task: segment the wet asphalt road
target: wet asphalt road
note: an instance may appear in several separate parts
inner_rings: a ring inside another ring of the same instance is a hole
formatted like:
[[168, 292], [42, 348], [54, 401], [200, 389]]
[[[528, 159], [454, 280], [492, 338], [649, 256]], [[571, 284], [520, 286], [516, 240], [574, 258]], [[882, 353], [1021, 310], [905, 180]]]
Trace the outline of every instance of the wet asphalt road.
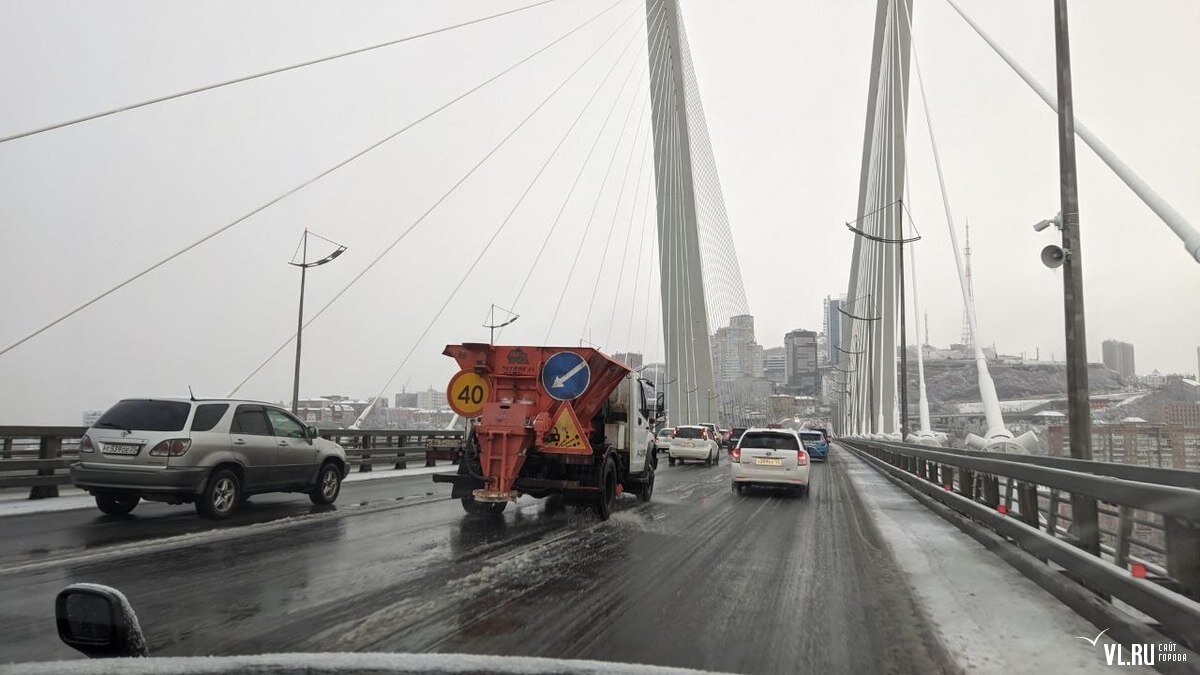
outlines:
[[[0, 662], [73, 658], [77, 654], [58, 642], [53, 625], [53, 596], [68, 583], [88, 580], [122, 589], [135, 607], [154, 655], [232, 654], [297, 651], [461, 652], [582, 658], [753, 673], [834, 672], [952, 672], [956, 668], [930, 633], [885, 545], [840, 467], [857, 460], [835, 450], [828, 463], [814, 466], [811, 494], [803, 499], [765, 490], [738, 497], [730, 492], [727, 459], [718, 467], [660, 465], [654, 498], [648, 505], [624, 496], [611, 520], [600, 524], [585, 513], [546, 510], [546, 503], [526, 498], [498, 519], [468, 519], [443, 485], [432, 484], [428, 476], [347, 484], [336, 511], [312, 508], [304, 496], [258, 496], [240, 520], [215, 530], [186, 507], [138, 507], [138, 518], [115, 520], [82, 511], [2, 518], [0, 585]], [[38, 549], [50, 549], [62, 563], [45, 565]]]

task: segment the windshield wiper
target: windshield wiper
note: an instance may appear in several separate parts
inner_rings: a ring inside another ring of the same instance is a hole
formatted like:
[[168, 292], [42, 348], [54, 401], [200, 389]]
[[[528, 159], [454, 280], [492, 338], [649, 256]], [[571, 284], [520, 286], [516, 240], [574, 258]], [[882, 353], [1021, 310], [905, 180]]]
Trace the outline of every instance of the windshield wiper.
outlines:
[[100, 427], [111, 428], [123, 430], [132, 433], [132, 429], [126, 426], [124, 426], [110, 422], [105, 421], [97, 422], [95, 426]]

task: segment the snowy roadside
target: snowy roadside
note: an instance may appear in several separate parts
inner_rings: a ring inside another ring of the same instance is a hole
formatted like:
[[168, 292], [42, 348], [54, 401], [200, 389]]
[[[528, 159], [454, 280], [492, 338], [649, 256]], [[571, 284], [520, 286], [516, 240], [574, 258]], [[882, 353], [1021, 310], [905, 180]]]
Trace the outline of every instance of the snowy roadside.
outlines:
[[946, 649], [957, 657], [959, 665], [967, 672], [1024, 673], [1086, 673], [1106, 665], [1103, 645], [1113, 643], [1106, 635], [1094, 646], [1088, 643], [1100, 631], [1094, 626], [962, 531], [925, 507], [846, 449], [840, 448], [838, 465], [853, 482], [905, 575], [917, 599]]
[[[89, 494], [69, 486], [60, 486], [60, 497], [31, 500], [27, 498], [28, 488], [15, 489], [9, 494], [0, 495], [0, 517], [95, 508], [95, 501]], [[439, 472], [455, 471], [455, 466], [448, 464], [435, 467], [421, 467], [402, 469], [375, 470], [361, 473], [354, 470], [344, 479], [343, 483], [351, 483], [426, 475]]]

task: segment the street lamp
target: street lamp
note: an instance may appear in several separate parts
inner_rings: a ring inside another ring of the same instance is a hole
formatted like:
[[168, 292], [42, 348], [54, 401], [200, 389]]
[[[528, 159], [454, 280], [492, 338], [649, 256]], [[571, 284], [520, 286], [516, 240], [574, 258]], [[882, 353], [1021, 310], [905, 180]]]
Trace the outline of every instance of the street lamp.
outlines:
[[[338, 257], [345, 251], [347, 247], [310, 232], [306, 227], [302, 239], [296, 250], [300, 253], [300, 261], [296, 262], [296, 252], [287, 264], [301, 268], [301, 274], [296, 345], [296, 352], [293, 391], [292, 412], [298, 415], [298, 401], [303, 322], [304, 296], [306, 273], [308, 268], [326, 264]], [[307, 262], [307, 242], [310, 235], [334, 245], [336, 249], [330, 254], [323, 258], [312, 262]]]

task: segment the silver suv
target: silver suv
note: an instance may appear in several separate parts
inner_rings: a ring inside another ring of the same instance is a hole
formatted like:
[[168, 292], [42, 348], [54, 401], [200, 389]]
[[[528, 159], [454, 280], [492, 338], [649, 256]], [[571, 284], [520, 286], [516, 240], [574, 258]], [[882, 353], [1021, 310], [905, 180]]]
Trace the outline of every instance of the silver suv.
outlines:
[[129, 514], [142, 499], [178, 504], [192, 502], [201, 516], [219, 519], [231, 516], [248, 495], [269, 492], [306, 492], [314, 504], [327, 505], [335, 501], [347, 469], [345, 451], [337, 444], [317, 436], [317, 428], [304, 424], [288, 412], [272, 404], [243, 400], [125, 399], [113, 406], [80, 438], [79, 461], [71, 466], [72, 484], [94, 495], [98, 508], [108, 515]]

